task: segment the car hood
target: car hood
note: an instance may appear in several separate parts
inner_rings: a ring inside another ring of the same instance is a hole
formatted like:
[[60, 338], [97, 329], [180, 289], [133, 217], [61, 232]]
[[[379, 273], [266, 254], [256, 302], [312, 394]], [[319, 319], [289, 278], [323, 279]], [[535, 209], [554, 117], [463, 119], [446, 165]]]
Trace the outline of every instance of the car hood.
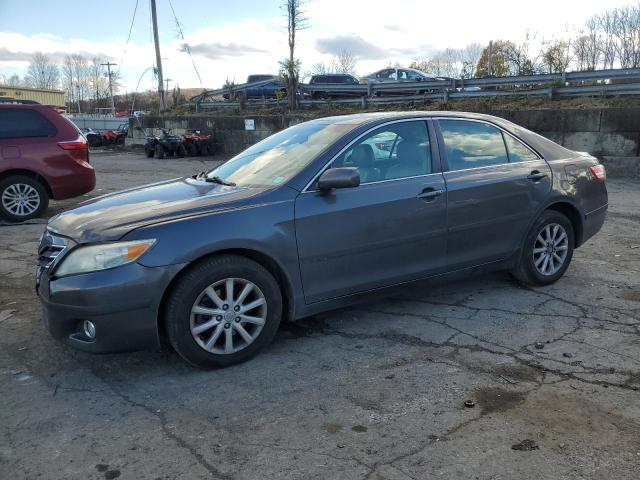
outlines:
[[83, 203], [71, 210], [66, 211], [52, 218], [47, 226], [50, 231], [70, 238], [79, 243], [117, 240], [132, 230], [151, 224], [238, 207], [245, 204], [247, 200], [265, 191], [265, 188], [251, 188], [219, 185], [187, 177], [160, 182], [105, 195]]

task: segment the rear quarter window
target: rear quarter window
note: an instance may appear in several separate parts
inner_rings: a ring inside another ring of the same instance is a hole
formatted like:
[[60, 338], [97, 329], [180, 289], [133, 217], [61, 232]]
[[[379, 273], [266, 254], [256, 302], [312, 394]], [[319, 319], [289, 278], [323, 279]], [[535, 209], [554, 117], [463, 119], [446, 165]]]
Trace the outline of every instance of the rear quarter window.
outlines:
[[29, 109], [7, 108], [0, 108], [0, 139], [19, 138], [52, 137], [56, 135], [57, 131], [56, 127], [38, 111]]

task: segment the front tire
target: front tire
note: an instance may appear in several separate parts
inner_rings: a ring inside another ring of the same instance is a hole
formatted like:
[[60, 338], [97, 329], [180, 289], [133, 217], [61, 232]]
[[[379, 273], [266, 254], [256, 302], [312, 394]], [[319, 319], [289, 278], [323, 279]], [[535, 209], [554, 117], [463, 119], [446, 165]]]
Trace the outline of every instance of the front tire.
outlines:
[[22, 175], [16, 175], [6, 178], [0, 182], [0, 217], [8, 220], [14, 222], [26, 221], [39, 216], [48, 206], [49, 197], [45, 188], [39, 181], [30, 177]]
[[548, 210], [542, 213], [531, 228], [524, 242], [522, 253], [518, 266], [512, 271], [512, 275], [518, 280], [528, 285], [537, 286], [543, 286], [553, 284], [565, 273], [571, 261], [575, 243], [575, 234], [573, 226], [567, 217], [561, 213], [553, 210]]
[[166, 329], [170, 342], [174, 348], [187, 362], [199, 367], [223, 367], [242, 362], [251, 358], [272, 341], [277, 331], [282, 316], [282, 294], [274, 277], [261, 265], [247, 258], [231, 255], [223, 255], [209, 258], [194, 265], [179, 279], [169, 295], [165, 309]]

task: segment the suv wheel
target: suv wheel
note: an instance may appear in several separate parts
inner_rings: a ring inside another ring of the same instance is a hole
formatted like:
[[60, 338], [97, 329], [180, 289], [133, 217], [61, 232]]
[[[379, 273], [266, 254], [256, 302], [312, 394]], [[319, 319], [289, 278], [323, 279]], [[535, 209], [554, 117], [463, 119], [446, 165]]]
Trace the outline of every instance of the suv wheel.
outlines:
[[557, 281], [566, 271], [571, 261], [575, 242], [575, 236], [573, 226], [567, 217], [558, 211], [546, 210], [535, 222], [525, 240], [521, 258], [518, 266], [512, 273], [516, 279], [526, 284], [537, 286], [549, 285]]
[[195, 265], [181, 277], [169, 295], [165, 310], [168, 336], [171, 344], [182, 357], [193, 365], [204, 367], [222, 367], [246, 361], [257, 354], [260, 350], [271, 342], [278, 328], [282, 312], [282, 299], [280, 289], [274, 277], [261, 265], [244, 257], [226, 255], [207, 259]]
[[20, 175], [16, 175], [0, 181], [0, 216], [11, 221], [24, 221], [37, 217], [47, 208], [49, 198], [46, 190], [40, 182], [32, 178]]
[[164, 159], [165, 157], [165, 151], [163, 146], [159, 144], [158, 143], [155, 147], [155, 154], [156, 158], [160, 159]]

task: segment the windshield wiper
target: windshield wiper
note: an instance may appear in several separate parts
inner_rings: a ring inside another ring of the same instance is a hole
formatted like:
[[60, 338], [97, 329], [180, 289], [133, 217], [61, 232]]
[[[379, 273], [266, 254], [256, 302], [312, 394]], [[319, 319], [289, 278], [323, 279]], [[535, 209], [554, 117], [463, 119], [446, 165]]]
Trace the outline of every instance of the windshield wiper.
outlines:
[[227, 181], [223, 179], [218, 176], [214, 176], [210, 177], [206, 176], [203, 179], [207, 182], [212, 183], [216, 183], [221, 185], [230, 186], [236, 186], [236, 183]]
[[210, 183], [216, 183], [221, 185], [230, 186], [236, 186], [236, 183], [227, 181], [222, 179], [221, 177], [217, 176], [208, 177], [205, 171], [198, 174], [192, 175], [193, 179], [204, 181]]

